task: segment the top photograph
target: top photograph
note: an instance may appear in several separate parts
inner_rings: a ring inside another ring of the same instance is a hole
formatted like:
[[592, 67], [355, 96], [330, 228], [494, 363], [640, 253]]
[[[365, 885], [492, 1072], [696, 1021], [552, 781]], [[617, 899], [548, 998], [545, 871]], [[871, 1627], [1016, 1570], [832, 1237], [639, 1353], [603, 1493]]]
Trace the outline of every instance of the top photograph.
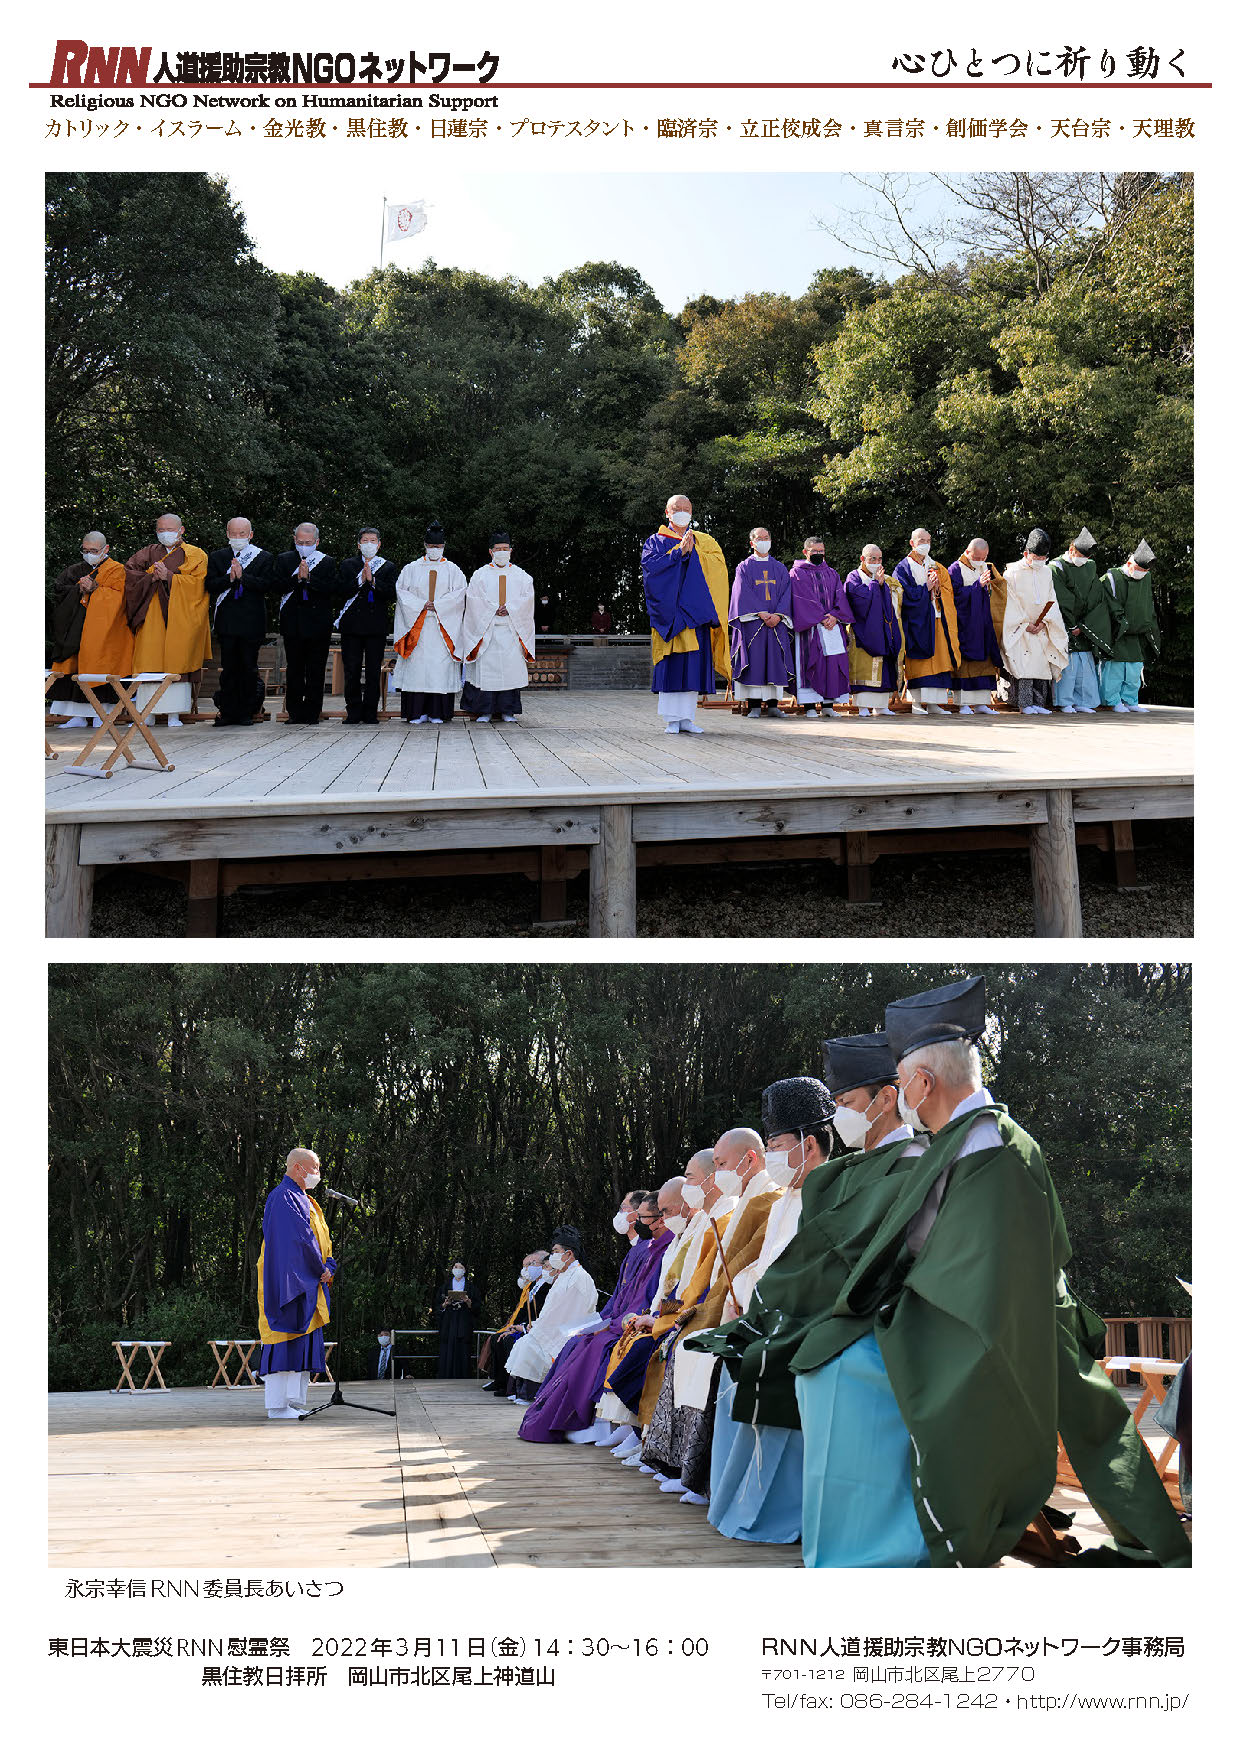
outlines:
[[1193, 936], [1193, 176], [1181, 173], [427, 175], [397, 199], [375, 169], [362, 176], [62, 172], [46, 176], [46, 930], [48, 938], [1176, 938]]

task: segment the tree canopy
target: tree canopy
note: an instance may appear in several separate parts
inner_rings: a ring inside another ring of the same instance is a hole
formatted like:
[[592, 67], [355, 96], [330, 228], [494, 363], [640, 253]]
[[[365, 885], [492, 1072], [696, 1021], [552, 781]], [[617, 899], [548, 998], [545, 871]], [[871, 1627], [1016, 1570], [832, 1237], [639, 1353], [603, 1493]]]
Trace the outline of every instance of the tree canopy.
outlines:
[[[201, 1382], [209, 1338], [255, 1332], [255, 1282], [263, 1203], [294, 1143], [321, 1155], [325, 1180], [364, 1200], [374, 1216], [356, 1220], [329, 1209], [349, 1309], [345, 1371], [359, 1372], [364, 1342], [380, 1322], [425, 1326], [436, 1281], [459, 1253], [481, 1285], [488, 1324], [508, 1316], [519, 1259], [566, 1220], [582, 1227], [589, 1269], [606, 1292], [620, 1265], [610, 1220], [626, 1190], [656, 1187], [731, 1125], [759, 1125], [762, 1087], [781, 1076], [821, 1072], [823, 1037], [880, 1027], [890, 999], [976, 970], [954, 965], [276, 965], [53, 966], [50, 978], [50, 1373], [53, 1388], [106, 1387], [114, 1337], [154, 1328], [173, 1341], [170, 1381]], [[1040, 1142], [1068, 1218], [1076, 1292], [1105, 1315], [1186, 1313], [1175, 1275], [1190, 1276], [1190, 970], [1178, 965], [986, 967], [990, 1014], [982, 1051], [992, 1092]]]
[[417, 553], [426, 522], [438, 515], [463, 558], [481, 557], [497, 522], [512, 530], [520, 560], [561, 603], [560, 627], [581, 630], [602, 598], [623, 630], [644, 627], [638, 553], [671, 491], [684, 491], [734, 564], [754, 523], [771, 527], [777, 554], [795, 555], [807, 533], [822, 533], [842, 574], [873, 540], [895, 561], [912, 527], [926, 524], [946, 562], [981, 533], [999, 562], [1015, 556], [1034, 522], [1064, 544], [1087, 522], [1111, 565], [1145, 535], [1159, 558], [1153, 575], [1165, 634], [1157, 692], [1168, 701], [1192, 698], [1193, 183], [1189, 177], [947, 179], [958, 207], [951, 237], [893, 220], [893, 242], [847, 230], [860, 258], [888, 255], [892, 281], [865, 267], [823, 268], [799, 297], [758, 289], [737, 300], [703, 294], [672, 315], [636, 271], [622, 262], [588, 262], [533, 285], [427, 262], [411, 272], [389, 266], [340, 291], [310, 273], [275, 274], [262, 267], [226, 182], [203, 175], [54, 173], [47, 178], [48, 572], [58, 572], [86, 528], [102, 527], [123, 554], [149, 539], [154, 516], [171, 506], [184, 514], [192, 541], [215, 546], [229, 517], [244, 510], [263, 545], [284, 547], [297, 520], [313, 517], [329, 552], [352, 551], [360, 524], [376, 520], [394, 558]]

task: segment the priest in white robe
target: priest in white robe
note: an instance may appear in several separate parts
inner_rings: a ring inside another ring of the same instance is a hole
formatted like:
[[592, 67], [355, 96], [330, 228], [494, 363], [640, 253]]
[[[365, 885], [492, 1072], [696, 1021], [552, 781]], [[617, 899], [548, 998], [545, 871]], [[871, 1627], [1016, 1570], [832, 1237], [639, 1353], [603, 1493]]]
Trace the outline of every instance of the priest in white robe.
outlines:
[[556, 1357], [572, 1333], [595, 1316], [598, 1302], [598, 1289], [580, 1259], [582, 1245], [580, 1232], [572, 1226], [561, 1226], [552, 1233], [553, 1249], [546, 1265], [553, 1278], [540, 1314], [510, 1351], [507, 1369], [511, 1377], [536, 1386], [547, 1376]]
[[400, 689], [402, 718], [407, 722], [441, 724], [453, 717], [454, 698], [461, 681], [462, 631], [468, 582], [462, 569], [445, 557], [445, 532], [437, 519], [426, 529], [423, 555], [403, 568], [397, 580], [394, 643], [396, 659], [392, 677], [393, 688]]
[[529, 680], [528, 661], [533, 659], [535, 648], [534, 609], [534, 582], [530, 574], [512, 564], [512, 543], [506, 531], [493, 533], [489, 564], [477, 569], [468, 582], [462, 634], [464, 662], [461, 710], [484, 724], [497, 717], [511, 724], [521, 712], [521, 691]]
[[1068, 638], [1056, 595], [1054, 579], [1049, 562], [1051, 543], [1048, 533], [1037, 527], [1029, 533], [1022, 558], [1008, 566], [1004, 574], [1007, 591], [1003, 628], [1003, 646], [1009, 670], [1014, 680], [1016, 708], [1023, 713], [1050, 715], [1053, 684], [1058, 681], [1068, 664]]

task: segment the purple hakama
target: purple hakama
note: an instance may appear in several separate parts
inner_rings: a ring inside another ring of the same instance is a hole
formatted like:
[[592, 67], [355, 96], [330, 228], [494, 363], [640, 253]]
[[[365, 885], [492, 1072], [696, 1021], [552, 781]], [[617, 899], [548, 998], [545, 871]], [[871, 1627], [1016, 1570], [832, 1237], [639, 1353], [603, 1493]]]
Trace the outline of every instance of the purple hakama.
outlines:
[[584, 1430], [595, 1421], [594, 1407], [601, 1393], [611, 1353], [622, 1332], [625, 1316], [647, 1310], [659, 1277], [663, 1255], [673, 1236], [667, 1229], [658, 1239], [644, 1239], [630, 1248], [611, 1298], [599, 1313], [604, 1319], [603, 1327], [567, 1340], [522, 1420], [518, 1436], [532, 1442], [562, 1442], [567, 1432]]
[[857, 567], [846, 577], [845, 590], [853, 617], [853, 635], [855, 647], [869, 657], [880, 661], [880, 677], [878, 681], [852, 681], [854, 694], [874, 693], [886, 700], [898, 687], [897, 661], [903, 644], [901, 626], [886, 575], [874, 580]]
[[[839, 573], [826, 563], [815, 564], [800, 558], [791, 569], [792, 620], [796, 639], [795, 664], [797, 699], [802, 704], [846, 699], [849, 692], [849, 665], [844, 630], [854, 618]], [[820, 626], [826, 616], [835, 616], [838, 626], [830, 631]], [[839, 643], [840, 651], [825, 649]]]

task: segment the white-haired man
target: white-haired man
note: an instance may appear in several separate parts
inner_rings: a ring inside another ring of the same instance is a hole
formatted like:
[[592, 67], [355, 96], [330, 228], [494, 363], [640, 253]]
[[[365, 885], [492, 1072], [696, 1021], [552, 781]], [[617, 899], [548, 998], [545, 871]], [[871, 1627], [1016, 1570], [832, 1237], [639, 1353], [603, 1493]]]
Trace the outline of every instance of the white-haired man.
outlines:
[[319, 1157], [309, 1148], [296, 1147], [287, 1154], [285, 1176], [268, 1195], [263, 1213], [263, 1240], [258, 1263], [258, 1308], [261, 1349], [258, 1375], [263, 1379], [265, 1404], [269, 1419], [295, 1420], [305, 1412], [311, 1375], [326, 1369], [323, 1331], [330, 1319], [330, 1291], [336, 1268], [326, 1219], [310, 1192], [320, 1181]]
[[989, 559], [989, 544], [983, 537], [973, 537], [962, 554], [949, 568], [958, 632], [958, 653], [959, 713], [993, 713], [990, 701], [1003, 666], [993, 607], [993, 592], [1000, 575]]
[[217, 708], [216, 726], [251, 725], [263, 704], [266, 689], [258, 670], [258, 655], [266, 634], [266, 594], [273, 589], [273, 556], [254, 542], [253, 527], [247, 518], [235, 517], [226, 524], [226, 544], [210, 552], [207, 559], [206, 590], [213, 603], [212, 620], [220, 664], [219, 684], [214, 697]]
[[731, 678], [728, 633], [729, 582], [726, 563], [720, 545], [704, 531], [693, 529], [693, 507], [686, 495], [674, 494], [667, 500], [664, 523], [643, 545], [641, 560], [644, 590], [651, 623], [653, 675], [651, 686], [667, 733], [701, 732], [693, 718], [699, 696], [716, 693], [715, 675]]
[[337, 562], [319, 549], [319, 527], [310, 521], [299, 524], [293, 532], [293, 547], [275, 556], [272, 574], [279, 592], [279, 627], [284, 644], [286, 665], [285, 708], [289, 723], [314, 725], [320, 722], [325, 688], [325, 676], [334, 616], [334, 599], [337, 588]]
[[901, 589], [901, 614], [904, 637], [906, 684], [915, 710], [944, 715], [953, 697], [959, 654], [955, 601], [948, 569], [930, 556], [931, 533], [920, 526], [910, 534], [910, 551], [897, 565], [893, 574]]

